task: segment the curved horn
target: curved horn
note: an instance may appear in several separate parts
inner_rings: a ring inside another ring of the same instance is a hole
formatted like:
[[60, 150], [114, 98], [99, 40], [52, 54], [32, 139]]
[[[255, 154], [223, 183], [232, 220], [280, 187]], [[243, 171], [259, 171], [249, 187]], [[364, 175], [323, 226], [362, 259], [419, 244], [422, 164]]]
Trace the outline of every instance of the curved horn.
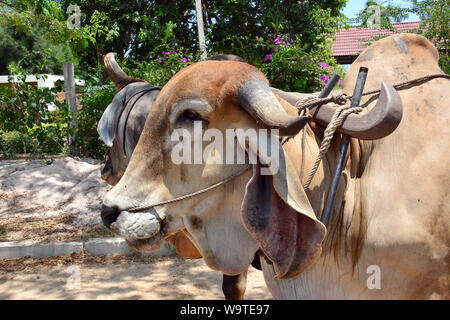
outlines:
[[237, 93], [236, 97], [241, 106], [257, 121], [272, 129], [279, 129], [280, 136], [291, 136], [297, 134], [306, 124], [308, 120], [308, 117], [297, 117], [288, 115], [279, 102], [265, 81], [259, 79], [243, 82]]
[[117, 54], [118, 53], [113, 53], [109, 52], [104, 58], [104, 63], [105, 69], [110, 79], [115, 83], [118, 92], [119, 91], [127, 84], [133, 80], [133, 78], [129, 77], [120, 67], [116, 61], [115, 58]]
[[[402, 104], [400, 96], [394, 88], [385, 82], [382, 82], [381, 91], [376, 105], [368, 112], [360, 115], [356, 114], [350, 114], [341, 126], [336, 131], [359, 139], [366, 140], [380, 139], [388, 135], [394, 131], [400, 123], [402, 116]], [[326, 127], [331, 120], [336, 108], [328, 105], [323, 105], [319, 107], [313, 108], [310, 111], [313, 115], [314, 120], [320, 125]]]

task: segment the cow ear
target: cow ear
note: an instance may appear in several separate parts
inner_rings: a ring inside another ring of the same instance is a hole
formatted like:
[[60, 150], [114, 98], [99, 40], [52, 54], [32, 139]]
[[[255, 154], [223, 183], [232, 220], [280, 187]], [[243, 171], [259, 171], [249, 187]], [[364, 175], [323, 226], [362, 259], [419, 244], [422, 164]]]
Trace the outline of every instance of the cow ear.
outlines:
[[98, 123], [97, 130], [101, 139], [108, 147], [112, 147], [115, 136], [117, 129], [119, 119], [122, 111], [125, 106], [125, 90], [120, 90], [116, 95], [113, 100], [104, 111], [102, 116]]
[[253, 174], [246, 187], [246, 191], [242, 205], [241, 212], [244, 224], [251, 235], [259, 242], [261, 250], [273, 263], [277, 278], [291, 278], [302, 272], [320, 256], [322, 249], [321, 245], [326, 233], [326, 228], [316, 217], [301, 184], [297, 174], [283, 150], [280, 143], [279, 148], [279, 159], [276, 165], [267, 161], [267, 156], [260, 150], [256, 150], [257, 144], [248, 143], [247, 150], [258, 155], [258, 164], [253, 165]]

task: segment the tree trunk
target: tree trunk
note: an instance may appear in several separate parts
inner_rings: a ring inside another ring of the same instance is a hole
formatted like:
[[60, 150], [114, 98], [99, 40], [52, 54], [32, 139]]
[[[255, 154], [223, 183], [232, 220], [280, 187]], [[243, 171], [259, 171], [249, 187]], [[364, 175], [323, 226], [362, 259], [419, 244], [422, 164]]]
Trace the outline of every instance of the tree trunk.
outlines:
[[69, 128], [73, 129], [72, 135], [69, 135], [69, 141], [70, 153], [74, 154], [75, 143], [77, 135], [78, 127], [77, 111], [76, 96], [75, 85], [74, 72], [74, 68], [73, 63], [69, 62], [64, 62], [63, 64], [64, 82], [66, 102], [69, 106], [69, 110], [72, 117], [72, 120], [69, 125]]
[[195, 0], [196, 9], [196, 13], [198, 30], [199, 42], [199, 46], [201, 54], [201, 60], [205, 60], [207, 56], [206, 53], [206, 49], [204, 31], [203, 20], [202, 5], [201, 0]]

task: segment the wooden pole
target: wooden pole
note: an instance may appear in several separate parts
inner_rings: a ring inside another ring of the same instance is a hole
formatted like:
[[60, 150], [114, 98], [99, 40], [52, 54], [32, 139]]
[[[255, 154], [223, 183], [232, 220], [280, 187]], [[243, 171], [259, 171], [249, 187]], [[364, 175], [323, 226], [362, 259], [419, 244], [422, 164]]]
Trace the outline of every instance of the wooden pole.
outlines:
[[[333, 177], [332, 182], [329, 189], [324, 208], [320, 221], [327, 227], [330, 220], [331, 214], [333, 209], [334, 201], [339, 183], [342, 170], [344, 170], [347, 151], [348, 149], [350, 136], [343, 134], [342, 137], [340, 149], [340, 153]], [[363, 90], [365, 83], [367, 77], [368, 69], [364, 67], [361, 67], [358, 74], [357, 79], [352, 98], [350, 108], [358, 107], [362, 96]]]
[[69, 109], [72, 119], [68, 127], [74, 130], [70, 136], [69, 134], [69, 141], [70, 153], [73, 154], [74, 152], [74, 144], [76, 140], [78, 128], [77, 112], [76, 95], [75, 87], [74, 68], [73, 63], [69, 62], [64, 62], [63, 65], [64, 83], [66, 103], [69, 105]]
[[202, 5], [201, 0], [195, 0], [196, 12], [198, 31], [199, 41], [199, 45], [201, 54], [200, 58], [202, 59], [200, 60], [205, 60], [207, 58], [206, 51], [205, 39], [204, 30], [203, 20]]

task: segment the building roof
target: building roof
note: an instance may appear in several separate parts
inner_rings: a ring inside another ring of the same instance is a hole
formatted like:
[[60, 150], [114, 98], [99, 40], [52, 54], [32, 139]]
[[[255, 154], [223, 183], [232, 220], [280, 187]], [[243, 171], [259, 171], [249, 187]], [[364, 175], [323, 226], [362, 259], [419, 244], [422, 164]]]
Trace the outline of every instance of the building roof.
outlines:
[[404, 32], [410, 30], [417, 29], [423, 21], [418, 21], [414, 22], [392, 23], [397, 32], [393, 32], [388, 29], [374, 29], [368, 28], [352, 27], [347, 30], [342, 28], [337, 35], [332, 47], [334, 57], [355, 55], [361, 52], [367, 47], [367, 43], [373, 42], [372, 40], [374, 36], [387, 35]]

